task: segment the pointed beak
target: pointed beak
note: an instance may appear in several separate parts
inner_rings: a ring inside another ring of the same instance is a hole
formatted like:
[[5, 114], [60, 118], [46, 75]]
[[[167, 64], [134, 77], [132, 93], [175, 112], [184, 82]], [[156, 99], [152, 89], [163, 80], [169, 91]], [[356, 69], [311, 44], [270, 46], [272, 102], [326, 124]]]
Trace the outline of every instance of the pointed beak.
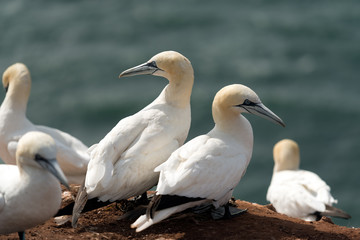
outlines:
[[155, 73], [157, 71], [162, 69], [158, 68], [154, 62], [148, 62], [143, 64], [142, 64], [129, 69], [122, 72], [119, 76], [119, 78], [124, 77], [126, 77], [138, 75], [151, 75]]
[[248, 106], [241, 106], [244, 108], [250, 113], [261, 117], [270, 121], [276, 124], [278, 124], [284, 127], [285, 127], [285, 125], [283, 121], [274, 113], [263, 104], [262, 103], [258, 103]]
[[68, 182], [56, 159], [47, 159], [49, 160], [43, 159], [45, 160], [36, 160], [41, 166], [55, 176], [60, 182], [61, 183], [69, 189], [70, 189]]

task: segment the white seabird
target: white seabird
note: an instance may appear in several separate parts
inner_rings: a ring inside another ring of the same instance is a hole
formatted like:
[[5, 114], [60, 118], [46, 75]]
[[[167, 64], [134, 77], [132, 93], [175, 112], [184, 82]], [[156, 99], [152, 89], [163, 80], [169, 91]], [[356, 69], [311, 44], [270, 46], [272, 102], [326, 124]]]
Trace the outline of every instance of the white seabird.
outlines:
[[16, 159], [17, 165], [0, 164], [0, 234], [7, 234], [15, 232], [19, 232], [19, 237], [23, 239], [25, 230], [40, 224], [53, 217], [60, 207], [61, 203], [61, 189], [59, 181], [69, 188], [66, 178], [56, 160], [56, 145], [53, 139], [47, 134], [40, 132], [28, 132], [20, 138], [16, 152]]
[[81, 141], [70, 135], [57, 129], [44, 126], [36, 125], [29, 121], [26, 115], [26, 110], [31, 88], [31, 81], [30, 72], [24, 64], [20, 63], [16, 63], [6, 69], [3, 75], [2, 81], [3, 85], [6, 90], [6, 95], [0, 108], [0, 157], [6, 164], [16, 164], [15, 155], [19, 139], [26, 133], [30, 131], [40, 131], [48, 134], [54, 139], [58, 149], [57, 154], [58, 162], [70, 183], [81, 184], [85, 177], [87, 166], [89, 160], [88, 147], [84, 145]]
[[131, 226], [139, 232], [177, 212], [202, 204], [211, 203], [217, 208], [227, 204], [232, 195], [234, 189], [244, 175], [252, 155], [253, 143], [253, 133], [251, 124], [241, 113], [251, 113], [265, 118], [283, 126], [282, 120], [262, 104], [256, 93], [246, 86], [238, 84], [234, 84], [222, 88], [215, 96], [212, 107], [212, 112], [215, 126], [209, 133], [194, 138], [175, 151], [166, 162], [155, 168], [155, 172], [161, 172], [155, 195], [148, 207], [147, 214], [139, 217]]
[[329, 216], [345, 218], [346, 219], [351, 217], [348, 214], [339, 209], [332, 207], [332, 205], [338, 201], [334, 199], [330, 192], [330, 187], [315, 173], [308, 171], [299, 169], [300, 161], [300, 154], [298, 145], [295, 141], [288, 139], [284, 139], [275, 144], [273, 151], [274, 162], [275, 162], [272, 179], [267, 194], [267, 200], [273, 205], [277, 212], [287, 215], [291, 217], [298, 218], [308, 221], [320, 220], [322, 216]]
[[120, 77], [132, 76], [142, 74], [149, 74], [163, 77], [168, 79], [169, 83], [155, 100], [136, 114], [123, 119], [97, 144], [90, 148], [91, 159], [89, 163], [84, 186], [79, 190], [73, 210], [72, 225], [76, 228], [77, 220], [88, 199], [97, 198], [102, 201], [113, 201], [128, 198], [142, 194], [157, 184], [159, 174], [153, 171], [155, 167], [167, 160], [171, 153], [183, 144], [187, 136], [191, 122], [190, 99], [194, 78], [193, 68], [189, 60], [179, 53], [172, 51], [165, 51], [154, 56], [147, 62], [120, 73]]

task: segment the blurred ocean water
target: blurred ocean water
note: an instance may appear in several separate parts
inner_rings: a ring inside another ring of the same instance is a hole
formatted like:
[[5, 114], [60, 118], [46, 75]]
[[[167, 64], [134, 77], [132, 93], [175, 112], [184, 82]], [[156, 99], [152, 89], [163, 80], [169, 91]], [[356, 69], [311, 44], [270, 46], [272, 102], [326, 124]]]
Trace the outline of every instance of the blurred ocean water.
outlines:
[[23, 62], [30, 68], [33, 81], [27, 116], [35, 123], [55, 127], [70, 133], [89, 145], [96, 143], [122, 118], [136, 112], [153, 100], [167, 83], [166, 79], [148, 76], [118, 79], [119, 73], [128, 68], [143, 63], [156, 53], [166, 50], [177, 50], [190, 59], [195, 71], [195, 81], [192, 98], [192, 123], [188, 140], [212, 129], [211, 102], [216, 92], [225, 85], [236, 83], [245, 84], [257, 92], [264, 104], [284, 120], [287, 126], [283, 128], [253, 116], [245, 115], [252, 123], [255, 138], [253, 156], [247, 172], [236, 189], [235, 196], [241, 199], [266, 205], [266, 191], [271, 179], [273, 163], [272, 148], [275, 143], [284, 138], [291, 138], [299, 143], [302, 157], [301, 167], [318, 173], [332, 188], [332, 193], [339, 201], [337, 207], [342, 208], [354, 217], [348, 221], [334, 220], [339, 224], [351, 227], [360, 227], [360, 178], [359, 174], [360, 162], [360, 94], [360, 1], [284, 1], [278, 0], [234, 1], [143, 1], [70, 1], [14, 0], [2, 1], [0, 9], [0, 71], [4, 71], [8, 66], [16, 62]]

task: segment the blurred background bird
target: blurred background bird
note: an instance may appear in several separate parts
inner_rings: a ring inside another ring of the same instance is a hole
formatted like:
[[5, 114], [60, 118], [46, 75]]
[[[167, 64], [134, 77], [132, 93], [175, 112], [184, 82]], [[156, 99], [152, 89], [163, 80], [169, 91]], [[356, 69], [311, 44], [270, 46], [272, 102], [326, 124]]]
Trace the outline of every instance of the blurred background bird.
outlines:
[[[5, 163], [10, 164], [16, 164], [15, 156], [19, 139], [28, 132], [33, 131], [40, 131], [49, 134], [54, 140], [57, 147], [57, 158], [62, 169], [71, 183], [76, 184], [81, 184], [85, 178], [88, 163], [90, 158], [87, 152], [88, 147], [79, 140], [69, 134], [57, 129], [45, 126], [33, 124], [27, 117], [27, 106], [31, 88], [31, 77], [28, 69], [23, 63], [15, 63], [7, 68], [3, 75], [2, 81], [6, 94], [0, 108], [0, 156]], [[63, 116], [62, 119], [67, 119], [69, 116]]]
[[351, 218], [351, 216], [342, 210], [334, 207], [333, 204], [335, 204], [339, 201], [333, 197], [330, 192], [330, 188], [323, 179], [320, 178], [317, 174], [307, 170], [302, 170], [300, 167], [300, 152], [298, 144], [294, 141], [290, 139], [284, 139], [275, 144], [273, 151], [274, 165], [274, 169], [272, 179], [267, 194], [267, 200], [273, 205], [277, 212], [285, 214], [289, 216], [302, 219], [308, 221], [320, 220], [322, 216], [337, 217], [347, 219]]

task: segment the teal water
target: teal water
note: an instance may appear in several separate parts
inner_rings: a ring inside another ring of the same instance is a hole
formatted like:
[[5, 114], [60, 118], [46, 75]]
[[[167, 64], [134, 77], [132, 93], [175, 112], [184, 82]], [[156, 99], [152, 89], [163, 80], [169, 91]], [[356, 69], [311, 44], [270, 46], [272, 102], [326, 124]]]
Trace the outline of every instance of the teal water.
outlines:
[[316, 172], [332, 187], [332, 193], [339, 201], [337, 207], [342, 208], [354, 217], [348, 221], [336, 220], [338, 224], [353, 227], [360, 227], [359, 197], [360, 141], [360, 81], [360, 1], [285, 1], [281, 0], [231, 1], [138, 1], [39, 1], [12, 0], [2, 2], [0, 9], [0, 73], [15, 62], [24, 62], [29, 68], [33, 78], [32, 91], [28, 107], [28, 117], [35, 123], [55, 127], [70, 133], [89, 145], [97, 142], [122, 118], [136, 112], [153, 100], [167, 83], [165, 79], [148, 76], [118, 79], [120, 71], [144, 62], [157, 53], [164, 50], [177, 50], [189, 58], [195, 70], [195, 82], [192, 98], [192, 124], [188, 139], [208, 131], [212, 128], [211, 102], [216, 92], [223, 86], [234, 83], [242, 83], [256, 91], [264, 103], [285, 121], [287, 127], [283, 128], [253, 116], [246, 115], [253, 125], [255, 139], [253, 157], [245, 175], [236, 189], [235, 196], [241, 199], [262, 204], [267, 204], [265, 197], [272, 173], [272, 146], [282, 138], [291, 138], [297, 141], [301, 147], [302, 168]]

